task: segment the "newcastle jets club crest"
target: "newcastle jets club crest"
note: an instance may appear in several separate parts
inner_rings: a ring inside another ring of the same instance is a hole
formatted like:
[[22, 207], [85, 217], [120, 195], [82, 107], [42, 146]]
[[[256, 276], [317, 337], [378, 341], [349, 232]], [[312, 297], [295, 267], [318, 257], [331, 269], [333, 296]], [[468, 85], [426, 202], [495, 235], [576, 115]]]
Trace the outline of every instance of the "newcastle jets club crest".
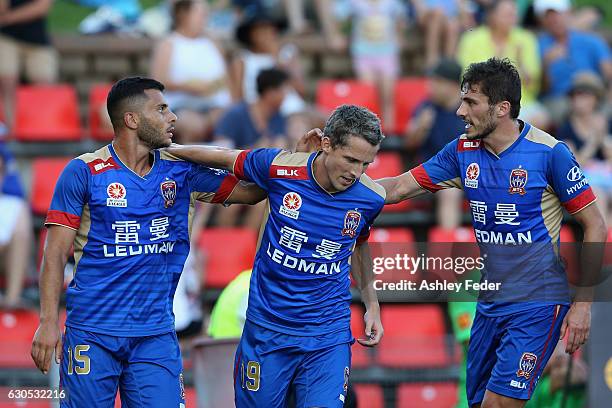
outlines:
[[167, 180], [162, 182], [160, 186], [162, 196], [164, 199], [164, 208], [168, 208], [173, 206], [176, 200], [176, 193], [177, 191], [176, 186], [176, 182], [173, 180]]
[[537, 360], [537, 356], [532, 353], [524, 352], [521, 357], [519, 364], [519, 369], [517, 372], [517, 377], [523, 377], [529, 379], [533, 373], [536, 365]]
[[525, 188], [528, 178], [528, 174], [526, 170], [521, 168], [513, 169], [510, 176], [510, 183], [509, 194], [515, 194], [517, 193], [521, 195], [527, 194]]
[[356, 210], [348, 210], [345, 215], [343, 227], [341, 234], [344, 236], [348, 236], [352, 238], [355, 238], [357, 231], [361, 218], [361, 213]]

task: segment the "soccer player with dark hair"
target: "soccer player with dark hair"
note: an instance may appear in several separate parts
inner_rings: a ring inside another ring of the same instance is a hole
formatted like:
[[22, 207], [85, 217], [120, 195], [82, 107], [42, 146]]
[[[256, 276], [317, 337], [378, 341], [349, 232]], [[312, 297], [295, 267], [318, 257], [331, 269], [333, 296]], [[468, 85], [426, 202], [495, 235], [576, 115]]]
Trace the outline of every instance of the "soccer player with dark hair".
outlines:
[[384, 189], [363, 173], [375, 157], [383, 139], [379, 120], [373, 113], [362, 107], [343, 105], [333, 112], [324, 129], [319, 153], [292, 153], [278, 149], [233, 150], [200, 146], [178, 146], [168, 149], [173, 155], [199, 163], [232, 171], [240, 179], [254, 182], [268, 193], [267, 212], [262, 228], [251, 279], [246, 322], [235, 359], [235, 398], [237, 407], [284, 407], [291, 387], [295, 390], [297, 407], [341, 407], [346, 398], [350, 368], [350, 347], [353, 342], [350, 327], [350, 288], [349, 271], [353, 274], [366, 307], [365, 333], [369, 338], [357, 340], [364, 346], [376, 346], [383, 334], [378, 301], [372, 283], [371, 261], [367, 244], [370, 227], [384, 205]]
[[[32, 356], [38, 368], [46, 374], [53, 354], [61, 367], [60, 386], [66, 390], [67, 398], [61, 402], [61, 407], [112, 407], [118, 388], [124, 407], [178, 407], [184, 405], [184, 394], [181, 356], [175, 332], [172, 308], [174, 293], [189, 250], [190, 221], [195, 200], [216, 203], [254, 203], [264, 198], [265, 193], [254, 185], [242, 183], [226, 172], [185, 162], [159, 149], [170, 145], [176, 117], [164, 100], [162, 84], [152, 79], [133, 77], [116, 82], [108, 95], [107, 108], [116, 134], [113, 142], [92, 153], [84, 154], [70, 161], [59, 178], [45, 223], [48, 232], [40, 281], [41, 314], [39, 327], [33, 339]], [[66, 293], [67, 315], [65, 334], [61, 335], [59, 325], [59, 300], [63, 284], [64, 268], [72, 246], [76, 262], [73, 276]]]
[[[467, 365], [467, 395], [472, 407], [522, 407], [531, 396], [561, 334], [568, 336], [566, 352], [573, 353], [588, 339], [590, 324], [593, 276], [587, 276], [571, 304], [566, 274], [558, 254], [560, 230], [564, 207], [584, 229], [584, 243], [604, 243], [606, 238], [605, 222], [595, 202], [595, 197], [577, 162], [567, 146], [550, 135], [518, 119], [521, 97], [521, 84], [519, 73], [509, 60], [492, 58], [469, 66], [462, 80], [461, 104], [456, 113], [466, 122], [464, 134], [451, 142], [427, 162], [400, 176], [377, 180], [386, 190], [386, 203], [395, 203], [427, 191], [433, 192], [450, 187], [463, 188], [470, 204], [475, 234], [482, 251], [488, 254], [482, 279], [502, 284], [500, 292], [488, 297], [481, 292], [470, 340]], [[583, 253], [583, 266], [592, 266], [580, 272], [587, 274], [598, 269], [597, 244], [587, 244]], [[596, 255], [590, 260], [588, 252]]]

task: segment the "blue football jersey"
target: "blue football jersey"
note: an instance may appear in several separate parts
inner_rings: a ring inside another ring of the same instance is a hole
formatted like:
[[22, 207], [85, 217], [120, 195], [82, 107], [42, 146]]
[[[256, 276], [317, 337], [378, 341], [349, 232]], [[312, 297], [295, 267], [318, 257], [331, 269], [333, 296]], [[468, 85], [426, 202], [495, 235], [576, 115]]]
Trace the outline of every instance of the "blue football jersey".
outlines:
[[149, 173], [142, 178], [122, 163], [110, 144], [92, 153], [85, 154], [74, 159], [66, 166], [57, 183], [45, 225], [60, 225], [77, 231], [74, 243], [75, 268], [73, 278], [67, 289], [67, 325], [82, 330], [118, 336], [147, 336], [165, 333], [174, 329], [174, 317], [172, 311], [174, 293], [190, 247], [189, 242], [190, 220], [195, 200], [220, 203], [224, 202], [238, 182], [236, 178], [226, 172], [197, 165], [177, 159], [164, 152], [154, 151], [154, 163]]
[[[487, 255], [482, 279], [494, 283], [501, 282], [500, 291], [488, 293], [479, 304], [479, 311], [489, 315], [501, 315], [531, 307], [541, 306], [541, 301], [550, 300], [556, 303], [567, 303], [569, 299], [567, 278], [558, 254], [563, 206], [571, 215], [578, 212], [595, 201], [595, 196], [574, 157], [566, 145], [543, 131], [521, 122], [522, 130], [518, 139], [498, 156], [486, 149], [480, 140], [468, 140], [464, 135], [451, 142], [434, 157], [411, 171], [417, 182], [431, 192], [450, 187], [462, 188], [470, 205], [475, 235], [483, 254]], [[509, 300], [520, 299], [520, 303]]]
[[278, 149], [259, 149], [251, 151], [243, 151], [238, 157], [234, 166], [234, 173], [240, 179], [254, 182], [268, 193], [267, 208], [261, 231], [251, 279], [247, 317], [250, 321], [275, 331], [298, 336], [312, 336], [348, 329], [350, 322], [350, 259], [357, 243], [367, 239], [371, 225], [383, 207], [385, 196], [384, 189], [364, 175], [345, 191], [330, 194], [319, 185], [313, 175], [312, 165], [317, 153], [292, 153]]

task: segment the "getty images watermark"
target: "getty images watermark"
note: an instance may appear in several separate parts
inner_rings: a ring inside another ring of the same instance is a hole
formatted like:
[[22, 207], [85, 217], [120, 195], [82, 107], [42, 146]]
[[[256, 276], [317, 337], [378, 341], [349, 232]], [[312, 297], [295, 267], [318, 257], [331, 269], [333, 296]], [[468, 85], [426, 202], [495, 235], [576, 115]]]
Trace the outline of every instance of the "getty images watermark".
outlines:
[[[481, 300], [518, 302], [523, 301], [564, 301], [570, 297], [572, 291], [579, 287], [592, 287], [596, 289], [612, 275], [611, 268], [612, 252], [610, 244], [598, 243], [584, 243], [560, 244], [547, 242], [516, 245], [473, 243], [438, 243], [428, 242], [396, 243], [370, 243], [373, 276], [369, 282], [380, 295], [393, 295], [390, 300], [405, 301], [437, 301], [459, 300], [472, 301], [477, 297]], [[596, 293], [596, 300], [612, 301], [612, 293], [601, 290]]]
[[[482, 270], [485, 266], [486, 253], [483, 257], [452, 257], [426, 256], [422, 254], [416, 257], [405, 254], [395, 254], [395, 256], [387, 257], [382, 256], [373, 258], [373, 274], [382, 276], [385, 272], [404, 273], [413, 277], [419, 273], [430, 271], [452, 273], [459, 275], [476, 270]], [[397, 281], [390, 281], [380, 278], [373, 281], [374, 290], [423, 291], [444, 291], [459, 292], [463, 290], [471, 291], [494, 290], [500, 290], [501, 283], [484, 281], [467, 278], [460, 280], [437, 279], [433, 280], [421, 279], [416, 280], [408, 279], [401, 279]]]

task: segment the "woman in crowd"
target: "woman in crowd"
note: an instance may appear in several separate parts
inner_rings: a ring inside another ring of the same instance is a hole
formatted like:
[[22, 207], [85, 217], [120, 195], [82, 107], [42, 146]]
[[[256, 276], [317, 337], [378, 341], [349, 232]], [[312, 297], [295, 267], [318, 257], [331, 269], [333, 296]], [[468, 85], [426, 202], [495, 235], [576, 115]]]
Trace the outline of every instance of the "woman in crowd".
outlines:
[[177, 123], [177, 130], [181, 142], [186, 143], [206, 140], [210, 135], [212, 129], [221, 112], [232, 102], [225, 59], [220, 47], [204, 31], [207, 12], [206, 3], [199, 0], [179, 0], [174, 2], [172, 10], [173, 24], [173, 32], [158, 44], [154, 52], [152, 64], [152, 76], [166, 85], [165, 97], [171, 108], [181, 118]]

